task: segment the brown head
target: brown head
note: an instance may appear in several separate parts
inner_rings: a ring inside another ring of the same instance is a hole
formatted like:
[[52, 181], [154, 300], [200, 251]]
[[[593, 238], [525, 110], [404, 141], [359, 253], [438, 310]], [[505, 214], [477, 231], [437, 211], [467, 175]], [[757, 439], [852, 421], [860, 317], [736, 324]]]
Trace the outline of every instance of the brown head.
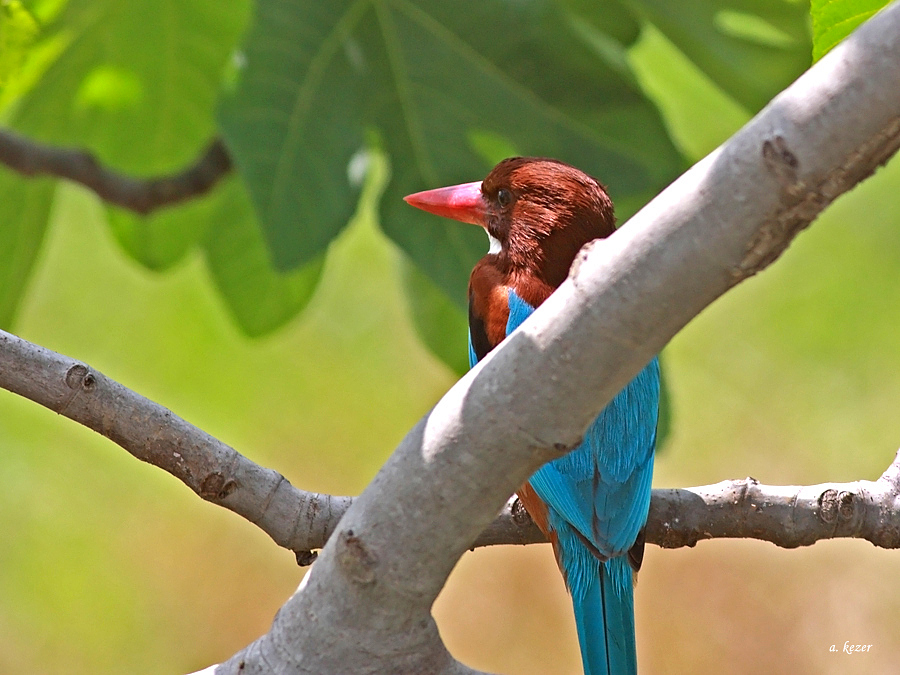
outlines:
[[597, 180], [575, 168], [554, 159], [518, 157], [500, 161], [483, 181], [416, 193], [405, 198], [411, 205], [433, 213], [484, 227], [491, 239], [490, 255], [496, 255], [495, 265], [511, 273], [524, 273], [535, 276], [554, 289], [563, 282], [579, 249], [591, 240], [608, 236], [614, 231], [615, 220], [612, 203], [604, 188]]

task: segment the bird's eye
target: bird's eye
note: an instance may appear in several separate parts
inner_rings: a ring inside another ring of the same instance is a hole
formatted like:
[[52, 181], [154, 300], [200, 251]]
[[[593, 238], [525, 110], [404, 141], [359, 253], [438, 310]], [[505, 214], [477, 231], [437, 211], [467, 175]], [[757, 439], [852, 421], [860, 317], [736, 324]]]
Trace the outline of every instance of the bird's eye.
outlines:
[[507, 207], [512, 200], [512, 196], [509, 190], [502, 188], [497, 192], [497, 201], [500, 207], [503, 208]]

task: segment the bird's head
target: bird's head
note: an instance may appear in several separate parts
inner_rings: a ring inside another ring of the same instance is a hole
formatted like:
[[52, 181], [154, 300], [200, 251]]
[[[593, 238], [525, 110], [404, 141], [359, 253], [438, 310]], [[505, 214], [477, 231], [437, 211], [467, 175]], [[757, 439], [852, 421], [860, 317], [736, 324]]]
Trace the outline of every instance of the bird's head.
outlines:
[[483, 181], [424, 191], [404, 197], [409, 204], [434, 214], [481, 226], [487, 231], [490, 241], [489, 255], [495, 255], [500, 266], [537, 275], [552, 287], [558, 286], [565, 278], [578, 250], [589, 241], [611, 235], [615, 221], [612, 203], [603, 186], [592, 177], [565, 163], [550, 159], [517, 157], [500, 161]]

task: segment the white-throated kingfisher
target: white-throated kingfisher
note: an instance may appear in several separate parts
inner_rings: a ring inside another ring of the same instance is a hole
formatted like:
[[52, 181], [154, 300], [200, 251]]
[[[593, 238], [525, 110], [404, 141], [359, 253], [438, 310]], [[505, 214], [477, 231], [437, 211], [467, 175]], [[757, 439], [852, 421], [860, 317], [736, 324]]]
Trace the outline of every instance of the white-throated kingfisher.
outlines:
[[[633, 595], [633, 575], [641, 565], [644, 545], [642, 533], [649, 507], [659, 402], [659, 365], [655, 358], [597, 415], [577, 449], [541, 467], [518, 492], [520, 500], [550, 542], [572, 598], [585, 675], [636, 673]], [[474, 365], [516, 328], [563, 282], [579, 249], [589, 241], [611, 235], [615, 228], [613, 205], [602, 184], [574, 167], [552, 159], [515, 157], [500, 162], [483, 181], [430, 190], [405, 197], [407, 203], [432, 213], [483, 227], [489, 236], [490, 252], [475, 265], [468, 286], [470, 365]]]

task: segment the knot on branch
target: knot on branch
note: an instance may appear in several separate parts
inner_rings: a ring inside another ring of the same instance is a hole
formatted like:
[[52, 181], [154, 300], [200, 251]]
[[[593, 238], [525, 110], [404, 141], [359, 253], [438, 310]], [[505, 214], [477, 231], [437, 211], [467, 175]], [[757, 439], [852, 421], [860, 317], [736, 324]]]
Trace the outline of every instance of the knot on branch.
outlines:
[[777, 135], [763, 142], [761, 149], [762, 161], [781, 187], [780, 208], [763, 225], [750, 242], [743, 258], [732, 274], [734, 284], [760, 271], [776, 260], [800, 231], [806, 227], [831, 200], [823, 197], [815, 187], [808, 186], [800, 177], [800, 161], [782, 136]]
[[759, 230], [748, 246], [744, 258], [732, 272], [732, 285], [763, 269], [776, 260], [799, 232], [809, 225], [828, 204], [845, 191], [874, 172], [876, 168], [884, 164], [900, 147], [900, 115], [891, 119], [882, 131], [862, 142], [860, 146], [848, 154], [840, 166], [832, 168], [813, 184], [809, 184], [800, 177], [800, 162], [783, 137], [776, 135], [764, 141], [761, 148], [763, 163], [781, 187], [780, 207]]
[[827, 489], [821, 493], [818, 502], [818, 509], [817, 514], [819, 518], [823, 523], [830, 524], [837, 522], [846, 522], [852, 519], [854, 515], [856, 502], [856, 495], [848, 491], [840, 491], [833, 489]]
[[378, 563], [378, 558], [351, 528], [340, 532], [339, 537], [337, 558], [342, 568], [351, 579], [360, 584], [372, 584], [375, 580], [375, 573]]
[[64, 379], [67, 388], [72, 391], [65, 397], [57, 412], [64, 415], [70, 405], [81, 392], [91, 393], [96, 388], [97, 378], [86, 365], [80, 363], [76, 363], [67, 370]]
[[787, 194], [798, 197], [798, 191], [803, 185], [798, 176], [799, 161], [795, 154], [790, 150], [784, 138], [780, 134], [771, 139], [766, 139], [762, 146], [762, 154], [763, 160], [767, 167], [775, 176], [778, 181], [783, 187]]
[[222, 473], [217, 471], [209, 474], [204, 478], [200, 485], [199, 496], [205, 500], [210, 501], [219, 501], [224, 499], [234, 492], [237, 487], [236, 481], [232, 479], [226, 479]]
[[77, 390], [82, 389], [86, 391], [90, 391], [96, 386], [96, 378], [86, 365], [79, 363], [70, 367], [67, 371], [65, 377], [66, 384], [70, 389]]
[[583, 441], [583, 437], [579, 436], [577, 439], [569, 442], [554, 442], [552, 445], [552, 459], [559, 458], [564, 456], [579, 446]]

